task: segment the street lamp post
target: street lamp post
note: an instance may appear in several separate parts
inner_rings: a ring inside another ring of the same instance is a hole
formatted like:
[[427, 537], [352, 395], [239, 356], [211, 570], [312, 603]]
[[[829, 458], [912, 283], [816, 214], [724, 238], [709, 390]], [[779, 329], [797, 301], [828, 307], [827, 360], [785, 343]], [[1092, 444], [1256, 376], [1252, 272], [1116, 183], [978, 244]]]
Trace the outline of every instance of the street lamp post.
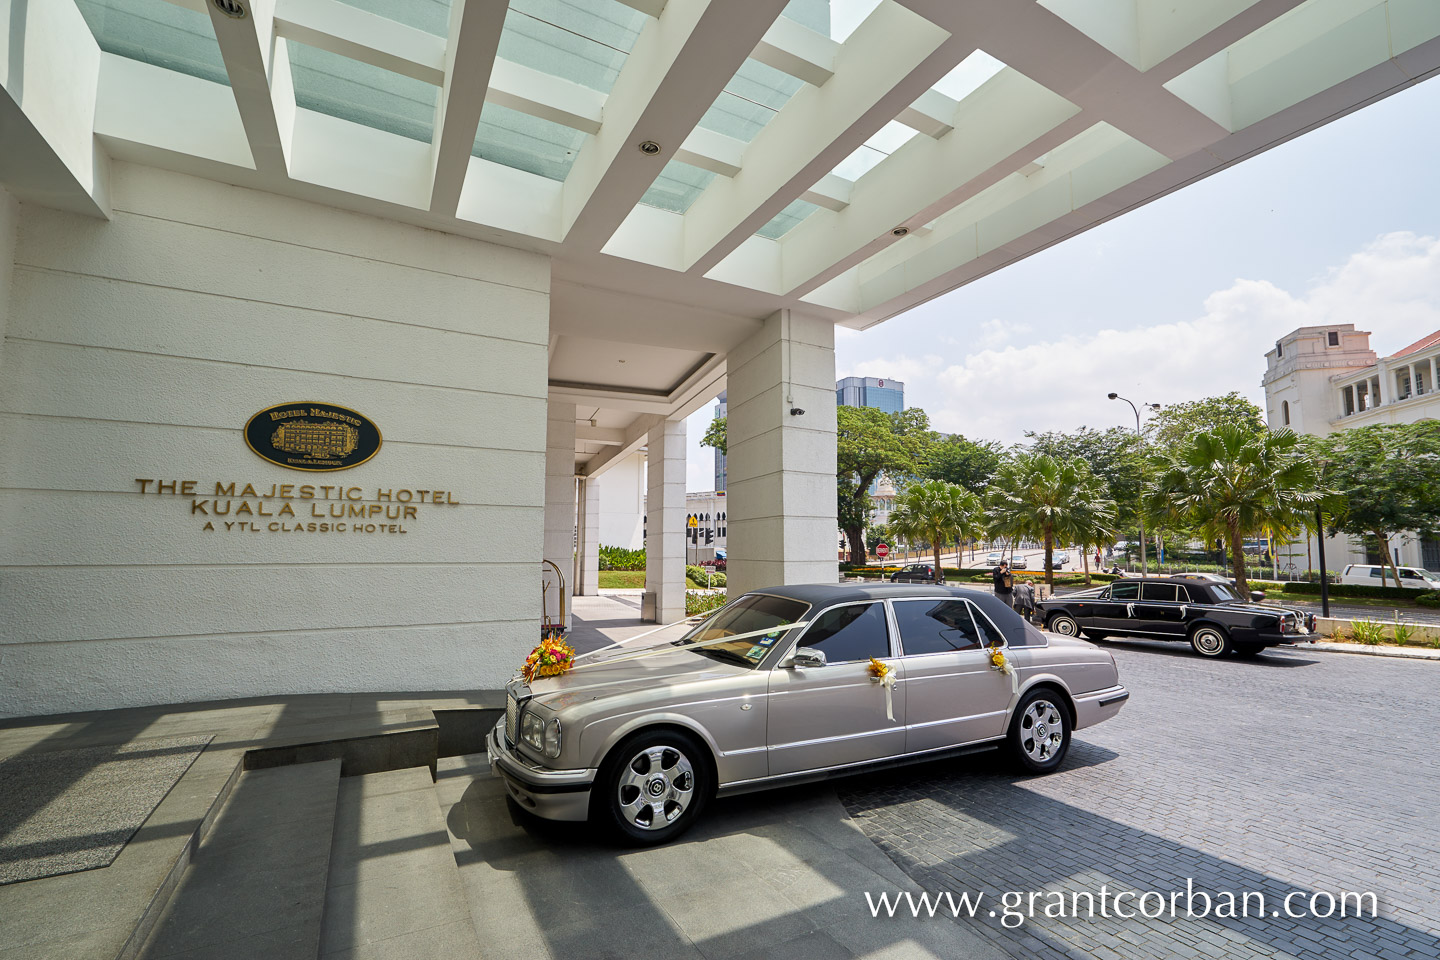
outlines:
[[[1148, 576], [1148, 568], [1146, 546], [1146, 536], [1143, 515], [1143, 488], [1137, 516], [1139, 521], [1140, 537], [1140, 555], [1142, 571], [1142, 577]], [[1141, 430], [1141, 422], [1139, 410], [1133, 402], [1112, 392], [1107, 395], [1110, 400], [1122, 400], [1131, 406], [1135, 414], [1137, 439], [1143, 443], [1143, 436]], [[1158, 411], [1161, 405], [1157, 403], [1147, 403], [1146, 407], [1154, 411]]]

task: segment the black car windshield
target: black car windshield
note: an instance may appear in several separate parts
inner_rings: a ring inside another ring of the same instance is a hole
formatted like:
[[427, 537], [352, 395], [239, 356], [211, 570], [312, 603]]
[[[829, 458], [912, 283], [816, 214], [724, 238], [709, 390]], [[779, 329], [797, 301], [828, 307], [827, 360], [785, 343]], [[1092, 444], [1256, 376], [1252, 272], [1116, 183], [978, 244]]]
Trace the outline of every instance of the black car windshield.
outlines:
[[[724, 607], [674, 643], [679, 647], [709, 641], [719, 641], [726, 637], [748, 634], [801, 621], [809, 607], [806, 603], [792, 599], [762, 595], [747, 595]], [[766, 653], [790, 631], [778, 630], [729, 642], [717, 642], [692, 651], [717, 660], [752, 667], [757, 666]]]
[[1245, 602], [1235, 592], [1233, 588], [1228, 583], [1216, 582], [1210, 582], [1208, 586], [1216, 602]]

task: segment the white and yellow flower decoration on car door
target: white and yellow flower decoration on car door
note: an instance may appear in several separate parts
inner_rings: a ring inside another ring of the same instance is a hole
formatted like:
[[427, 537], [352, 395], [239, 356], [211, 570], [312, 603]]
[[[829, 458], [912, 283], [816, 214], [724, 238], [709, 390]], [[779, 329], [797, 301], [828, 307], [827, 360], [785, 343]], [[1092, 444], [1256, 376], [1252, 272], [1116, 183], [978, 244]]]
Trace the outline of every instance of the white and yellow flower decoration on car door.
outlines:
[[887, 719], [894, 721], [893, 706], [893, 691], [895, 684], [895, 673], [894, 668], [877, 658], [871, 658], [869, 669], [872, 682], [878, 682], [884, 690], [886, 702]]

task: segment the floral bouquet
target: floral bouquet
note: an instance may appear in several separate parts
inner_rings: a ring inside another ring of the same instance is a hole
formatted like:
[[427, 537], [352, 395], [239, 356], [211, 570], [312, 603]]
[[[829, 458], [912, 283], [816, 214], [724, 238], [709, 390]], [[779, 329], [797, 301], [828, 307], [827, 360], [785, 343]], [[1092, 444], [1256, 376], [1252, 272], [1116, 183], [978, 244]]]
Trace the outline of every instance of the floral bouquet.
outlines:
[[992, 646], [990, 649], [990, 661], [992, 668], [1006, 675], [1013, 674], [1013, 668], [1007, 660], [1003, 652], [999, 646]]
[[559, 676], [573, 667], [576, 655], [574, 650], [559, 637], [544, 639], [527, 657], [521, 672], [526, 683], [532, 683], [536, 677]]
[[895, 685], [895, 676], [891, 666], [876, 658], [870, 658], [869, 671], [872, 681], [880, 683], [885, 690], [887, 718], [894, 721], [893, 707], [893, 689]]

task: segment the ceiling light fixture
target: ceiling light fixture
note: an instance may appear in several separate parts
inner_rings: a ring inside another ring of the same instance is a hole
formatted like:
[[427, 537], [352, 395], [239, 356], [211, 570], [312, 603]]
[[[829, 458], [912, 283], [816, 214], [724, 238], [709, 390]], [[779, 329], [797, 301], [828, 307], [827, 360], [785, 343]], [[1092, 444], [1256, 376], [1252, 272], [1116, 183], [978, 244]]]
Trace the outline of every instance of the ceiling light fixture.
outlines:
[[901, 226], [891, 231], [895, 237], [903, 237], [909, 234], [909, 228]]
[[639, 151], [648, 156], [653, 156], [658, 155], [661, 151], [661, 146], [654, 141], [647, 140], [641, 142], [638, 146]]

